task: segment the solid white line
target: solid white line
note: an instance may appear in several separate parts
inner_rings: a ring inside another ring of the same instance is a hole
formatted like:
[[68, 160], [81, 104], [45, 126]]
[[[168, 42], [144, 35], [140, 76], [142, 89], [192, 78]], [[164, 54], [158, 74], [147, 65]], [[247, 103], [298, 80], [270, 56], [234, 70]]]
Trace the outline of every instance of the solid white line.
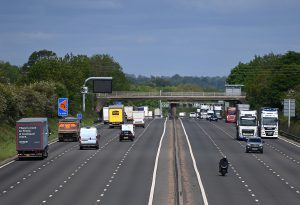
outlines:
[[17, 160], [13, 160], [1, 166], [0, 165], [0, 169], [16, 161]]
[[194, 170], [196, 174], [198, 181], [199, 186], [201, 190], [203, 201], [205, 205], [208, 205], [208, 203], [205, 191], [201, 178], [200, 174], [198, 170], [194, 155], [192, 149], [189, 139], [189, 138], [187, 134], [181, 119], [180, 120], [181, 124], [187, 140], [189, 148], [190, 153], [193, 163]]
[[153, 201], [155, 187], [157, 171], [158, 161], [160, 153], [162, 142], [163, 139], [165, 134], [167, 118], [166, 117], [164, 124], [164, 128], [163, 133], [160, 140], [159, 146], [157, 151], [155, 163], [154, 168], [152, 179], [152, 183], [150, 193], [148, 204], [148, 205], [152, 205]]
[[281, 140], [293, 145], [297, 147], [300, 147], [300, 145], [297, 144], [291, 141], [286, 139], [281, 136], [277, 137]]
[[[12, 162], [16, 162], [16, 160], [14, 159], [12, 160], [1, 166], [0, 165], [0, 169], [6, 166], [9, 166], [7, 165], [14, 163]], [[47, 145], [51, 145], [57, 142], [56, 140], [52, 142]], [[15, 157], [17, 157], [16, 155]]]

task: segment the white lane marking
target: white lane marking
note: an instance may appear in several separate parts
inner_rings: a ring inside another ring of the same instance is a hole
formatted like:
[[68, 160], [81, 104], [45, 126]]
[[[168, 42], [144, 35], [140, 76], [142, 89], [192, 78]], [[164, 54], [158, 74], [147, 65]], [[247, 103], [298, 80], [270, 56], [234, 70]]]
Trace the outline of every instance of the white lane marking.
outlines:
[[284, 138], [280, 136], [279, 138], [278, 136], [279, 139], [293, 145], [299, 148], [300, 148], [300, 145], [295, 143], [296, 142], [293, 142]]
[[186, 137], [186, 139], [188, 143], [190, 153], [193, 163], [194, 170], [197, 176], [198, 183], [201, 190], [203, 201], [205, 205], [208, 205], [207, 197], [205, 191], [201, 178], [200, 174], [198, 170], [197, 166], [193, 152], [189, 139], [188, 135], [187, 134], [184, 126], [181, 119], [180, 120], [181, 124]]
[[13, 160], [1, 166], [0, 165], [0, 169], [16, 161], [17, 160]]
[[155, 188], [156, 178], [158, 162], [159, 157], [162, 144], [163, 139], [165, 134], [166, 129], [166, 125], [167, 119], [166, 117], [164, 124], [164, 128], [163, 133], [160, 140], [159, 145], [156, 156], [154, 168], [152, 179], [152, 181], [150, 193], [148, 204], [148, 205], [152, 205], [153, 203], [154, 192]]

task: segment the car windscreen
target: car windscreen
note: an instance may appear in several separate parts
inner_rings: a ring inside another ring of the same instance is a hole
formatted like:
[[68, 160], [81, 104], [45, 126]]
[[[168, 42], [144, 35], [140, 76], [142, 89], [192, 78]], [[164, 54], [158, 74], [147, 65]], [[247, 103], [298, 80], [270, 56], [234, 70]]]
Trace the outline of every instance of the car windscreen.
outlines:
[[263, 119], [262, 124], [265, 125], [277, 125], [277, 120], [278, 122], [277, 118], [273, 117], [263, 117]]
[[240, 125], [243, 126], [256, 126], [257, 122], [256, 124], [256, 117], [241, 117], [240, 120]]
[[252, 138], [251, 138], [247, 141], [250, 142], [255, 142], [260, 143], [261, 141], [261, 139], [257, 138], [258, 139]]

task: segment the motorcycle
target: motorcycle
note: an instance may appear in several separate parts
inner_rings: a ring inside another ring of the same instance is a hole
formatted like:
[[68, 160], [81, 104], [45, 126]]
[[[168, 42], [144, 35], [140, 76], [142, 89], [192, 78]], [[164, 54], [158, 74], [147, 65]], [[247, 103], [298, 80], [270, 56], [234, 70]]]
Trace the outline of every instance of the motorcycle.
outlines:
[[221, 165], [220, 167], [220, 171], [219, 171], [223, 177], [224, 176], [225, 176], [226, 173], [228, 173], [228, 165]]

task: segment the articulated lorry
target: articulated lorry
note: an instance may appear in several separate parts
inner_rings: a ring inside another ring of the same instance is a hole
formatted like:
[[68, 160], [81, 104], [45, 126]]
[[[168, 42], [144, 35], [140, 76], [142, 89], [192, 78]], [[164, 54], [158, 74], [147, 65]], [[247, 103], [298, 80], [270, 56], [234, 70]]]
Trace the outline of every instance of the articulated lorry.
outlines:
[[78, 118], [72, 117], [67, 117], [59, 121], [58, 126], [58, 140], [61, 142], [67, 140], [78, 141], [79, 137], [80, 129], [80, 121]]
[[257, 111], [255, 110], [240, 110], [239, 112], [239, 116], [237, 120], [237, 134], [236, 138], [239, 140], [246, 140], [249, 138], [254, 137], [258, 137], [258, 126]]
[[108, 124], [109, 122], [109, 107], [103, 107], [103, 122], [104, 124]]
[[122, 127], [120, 126], [124, 123], [125, 115], [124, 110], [124, 106], [122, 105], [112, 105], [110, 106], [109, 107], [109, 128], [118, 127]]
[[225, 118], [226, 123], [227, 123], [231, 122], [236, 123], [237, 108], [235, 107], [227, 107], [226, 110], [226, 120]]
[[260, 119], [259, 132], [261, 137], [264, 138], [278, 138], [278, 109], [276, 108], [263, 108], [260, 110], [259, 121]]
[[207, 117], [207, 113], [209, 109], [210, 111], [210, 106], [205, 104], [201, 104], [200, 107], [200, 118], [202, 119], [206, 119]]
[[36, 157], [41, 158], [43, 159], [48, 157], [48, 139], [49, 135], [48, 122], [47, 118], [23, 118], [16, 122], [16, 149], [18, 157], [18, 159], [20, 159], [28, 157]]
[[213, 108], [214, 112], [217, 116], [218, 119], [222, 119], [222, 105], [214, 105]]

